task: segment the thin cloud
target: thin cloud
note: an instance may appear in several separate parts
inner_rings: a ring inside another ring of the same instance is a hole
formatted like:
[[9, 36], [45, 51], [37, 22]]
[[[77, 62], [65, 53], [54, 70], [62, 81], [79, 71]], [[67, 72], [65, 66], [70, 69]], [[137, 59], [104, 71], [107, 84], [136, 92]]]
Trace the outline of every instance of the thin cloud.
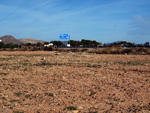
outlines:
[[130, 26], [132, 30], [129, 32], [129, 34], [134, 35], [138, 35], [142, 36], [140, 35], [145, 36], [150, 35], [150, 17], [143, 16], [139, 15], [135, 16], [134, 16], [132, 20], [132, 24], [131, 22]]
[[[129, 37], [128, 33], [131, 28], [130, 33], [133, 34], [138, 30], [144, 34], [147, 34], [140, 29], [146, 29], [147, 25], [146, 20], [149, 21], [146, 15], [150, 15], [145, 11], [149, 8], [144, 6], [150, 3], [146, 0], [107, 0], [48, 0], [24, 0], [16, 1], [6, 0], [7, 2], [4, 2], [0, 1], [0, 9], [1, 7], [0, 13], [1, 17], [0, 26], [0, 30], [3, 30], [3, 35], [13, 32], [13, 34], [16, 38], [27, 37], [37, 36], [36, 38], [40, 39], [41, 38], [45, 40], [55, 40], [55, 37], [58, 37], [59, 33], [66, 33], [70, 34], [72, 39], [76, 39], [79, 40], [85, 37], [87, 39], [95, 38], [95, 40], [106, 42], [112, 40], [122, 40], [122, 39], [126, 40], [126, 37]], [[138, 17], [134, 17], [132, 21], [132, 25], [128, 26], [128, 24], [133, 16], [134, 15], [142, 15], [142, 14], [146, 16]], [[135, 10], [140, 10], [140, 12], [135, 12]], [[12, 4], [8, 3], [8, 1], [12, 2], [10, 3]], [[142, 25], [145, 23], [146, 25]], [[129, 35], [132, 36], [134, 35]]]

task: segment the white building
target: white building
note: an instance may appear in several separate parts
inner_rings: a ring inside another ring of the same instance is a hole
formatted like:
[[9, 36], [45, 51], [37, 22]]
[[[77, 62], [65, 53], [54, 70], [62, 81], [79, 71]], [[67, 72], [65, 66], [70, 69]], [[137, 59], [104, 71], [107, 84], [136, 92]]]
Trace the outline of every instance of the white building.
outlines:
[[52, 47], [53, 45], [53, 43], [49, 43], [49, 44], [43, 46], [46, 47]]
[[69, 44], [67, 44], [67, 47], [70, 48], [72, 46]]

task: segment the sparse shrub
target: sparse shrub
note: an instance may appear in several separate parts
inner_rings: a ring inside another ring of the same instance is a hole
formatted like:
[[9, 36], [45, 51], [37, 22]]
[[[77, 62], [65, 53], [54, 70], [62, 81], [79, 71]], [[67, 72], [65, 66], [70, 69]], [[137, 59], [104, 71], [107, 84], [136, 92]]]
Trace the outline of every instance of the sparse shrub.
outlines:
[[107, 99], [112, 100], [113, 98], [112, 97], [108, 97]]
[[103, 48], [99, 49], [99, 48], [88, 50], [89, 53], [104, 54], [143, 54], [141, 55], [146, 54], [150, 54], [150, 50], [147, 48], [128, 48], [114, 47], [105, 47], [107, 48]]
[[8, 80], [5, 78], [3, 78], [3, 80]]
[[74, 52], [79, 52], [80, 50], [76, 48], [77, 49], [72, 49], [69, 51]]
[[38, 51], [39, 49], [39, 48], [34, 46], [34, 47], [31, 48], [31, 51]]
[[45, 93], [45, 95], [50, 96], [52, 96], [53, 98], [54, 94], [52, 93]]
[[30, 98], [30, 94], [26, 94], [25, 96], [26, 98]]
[[115, 87], [118, 88], [120, 86], [117, 84], [115, 84]]
[[88, 50], [89, 49], [83, 48], [85, 49], [81, 49], [81, 52], [84, 52]]
[[91, 94], [88, 96], [92, 96], [96, 94], [97, 93], [93, 91], [89, 93]]
[[7, 73], [0, 73], [0, 75], [7, 75]]
[[122, 54], [128, 54], [132, 52], [132, 50], [130, 49], [122, 49], [121, 55]]
[[25, 47], [23, 47], [18, 50], [23, 51], [27, 51], [28, 50], [27, 47], [23, 46]]
[[15, 93], [14, 94], [14, 95], [19, 97], [20, 96], [23, 94], [19, 92]]
[[24, 111], [22, 111], [16, 110], [18, 111], [13, 111], [13, 113], [24, 113]]
[[53, 51], [53, 48], [51, 47], [44, 47], [44, 51]]
[[32, 100], [32, 99], [30, 94], [26, 94], [25, 97], [31, 100]]
[[10, 102], [19, 102], [19, 100], [10, 100]]
[[77, 107], [71, 106], [69, 106], [65, 108], [62, 110], [67, 110], [65, 109], [70, 110], [77, 110]]
[[22, 111], [13, 111], [13, 113], [25, 113]]

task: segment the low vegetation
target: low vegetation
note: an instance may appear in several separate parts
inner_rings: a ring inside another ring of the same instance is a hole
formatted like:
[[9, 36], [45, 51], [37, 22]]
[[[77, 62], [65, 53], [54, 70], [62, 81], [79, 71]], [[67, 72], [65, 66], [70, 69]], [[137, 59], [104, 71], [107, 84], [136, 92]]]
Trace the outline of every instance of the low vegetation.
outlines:
[[[61, 41], [57, 41], [45, 42], [44, 44], [40, 43], [34, 44], [29, 43], [23, 44], [17, 45], [19, 44], [15, 44], [9, 43], [11, 44], [5, 44], [2, 42], [0, 42], [0, 50], [3, 51], [51, 51], [68, 52], [68, 51], [75, 52], [85, 52], [97, 54], [135, 54], [146, 55], [150, 55], [150, 46], [146, 46], [142, 45], [141, 44], [137, 45], [136, 44], [124, 41], [119, 42], [115, 42], [107, 45], [108, 44], [104, 44], [104, 45], [99, 42], [88, 40], [82, 39], [81, 41], [77, 41], [73, 40], [70, 41], [71, 47], [72, 48], [67, 48]], [[48, 46], [43, 46], [48, 44], [50, 43], [53, 43], [53, 46], [47, 47]]]

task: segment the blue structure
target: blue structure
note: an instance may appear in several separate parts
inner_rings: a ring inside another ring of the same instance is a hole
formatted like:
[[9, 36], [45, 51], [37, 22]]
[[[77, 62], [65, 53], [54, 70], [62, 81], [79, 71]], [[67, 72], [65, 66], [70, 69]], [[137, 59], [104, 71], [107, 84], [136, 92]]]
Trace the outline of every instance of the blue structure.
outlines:
[[69, 38], [68, 34], [60, 34], [59, 39], [68, 39]]

